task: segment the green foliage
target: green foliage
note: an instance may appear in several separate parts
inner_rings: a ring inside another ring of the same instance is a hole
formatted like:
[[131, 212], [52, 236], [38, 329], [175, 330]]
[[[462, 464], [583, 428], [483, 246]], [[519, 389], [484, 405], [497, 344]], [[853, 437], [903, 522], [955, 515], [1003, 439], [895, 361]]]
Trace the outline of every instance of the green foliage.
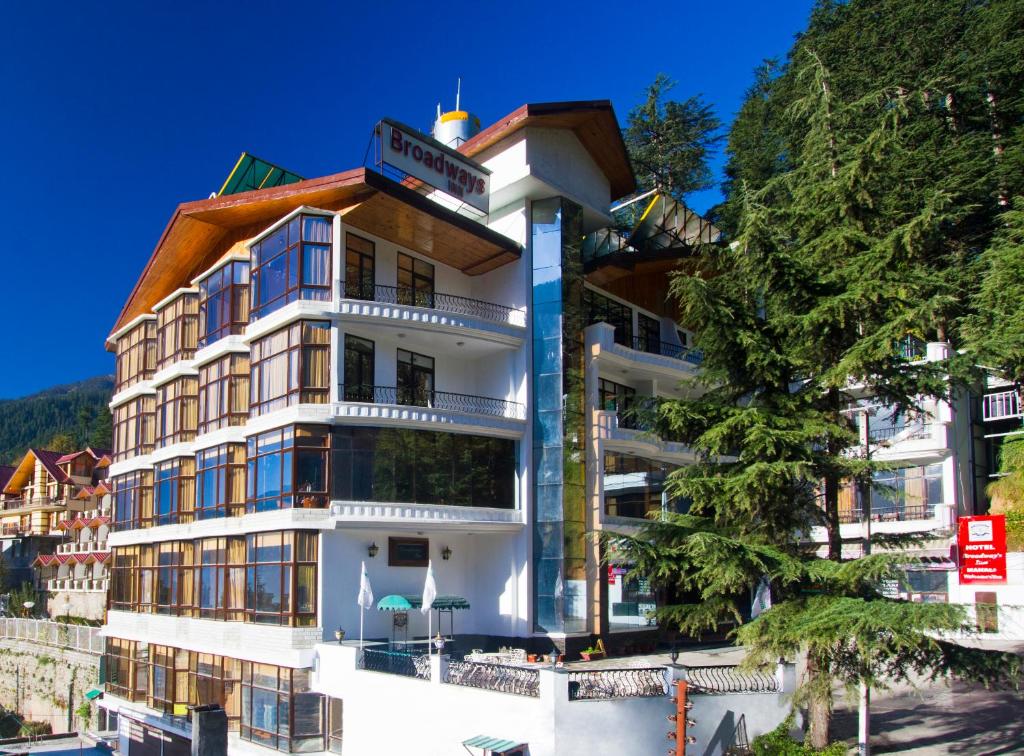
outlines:
[[79, 707], [75, 711], [75, 713], [84, 724], [87, 729], [92, 721], [92, 704], [87, 700], [83, 700]]
[[794, 727], [795, 713], [791, 713], [782, 723], [773, 730], [758, 736], [750, 743], [754, 756], [846, 756], [849, 747], [843, 742], [833, 743], [823, 749], [816, 749], [808, 745], [794, 741], [790, 738], [789, 733]]
[[712, 175], [708, 166], [708, 160], [716, 145], [723, 138], [719, 133], [721, 123], [712, 110], [698, 95], [683, 101], [667, 100], [668, 95], [675, 83], [661, 72], [648, 88], [645, 101], [630, 112], [623, 137], [637, 176], [638, 188], [643, 191], [655, 188], [678, 199], [687, 193], [710, 187]]
[[56, 659], [54, 657], [47, 655], [42, 655], [37, 658], [37, 663], [42, 666], [53, 665], [56, 663]]
[[[37, 594], [35, 588], [31, 582], [25, 581], [16, 589], [11, 592], [11, 607], [14, 612], [19, 615], [26, 616], [40, 612], [41, 608], [39, 604]], [[30, 613], [23, 605], [28, 602], [32, 602], [34, 605]]]
[[19, 461], [29, 446], [45, 447], [56, 436], [71, 438], [70, 450], [76, 450], [88, 445], [108, 449], [111, 443], [112, 421], [108, 406], [113, 388], [112, 376], [101, 376], [76, 383], [54, 387], [30, 396], [18, 399], [0, 400], [0, 462], [11, 463]]

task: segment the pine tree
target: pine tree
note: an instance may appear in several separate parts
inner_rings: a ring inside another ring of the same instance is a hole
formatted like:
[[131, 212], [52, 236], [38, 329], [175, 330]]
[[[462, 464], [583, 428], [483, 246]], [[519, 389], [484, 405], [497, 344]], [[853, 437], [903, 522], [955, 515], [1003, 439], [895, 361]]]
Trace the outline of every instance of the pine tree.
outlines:
[[720, 133], [721, 123], [710, 105], [704, 102], [700, 96], [694, 96], [682, 101], [667, 100], [668, 94], [676, 84], [661, 72], [647, 89], [645, 101], [630, 112], [623, 135], [637, 178], [639, 191], [655, 189], [680, 200], [685, 194], [710, 187], [712, 183], [712, 175], [708, 163], [709, 157], [722, 137]]
[[[672, 287], [704, 353], [707, 391], [698, 401], [668, 401], [659, 408], [663, 431], [690, 444], [704, 462], [675, 472], [669, 482], [672, 494], [693, 499], [692, 513], [650, 523], [638, 537], [614, 537], [610, 546], [635, 564], [636, 571], [678, 596], [699, 598], [659, 608], [660, 621], [695, 634], [729, 620], [742, 623], [744, 595], [764, 576], [772, 583], [773, 608], [736, 631], [752, 665], [806, 651], [809, 677], [803, 691], [810, 709], [810, 743], [819, 748], [827, 745], [834, 683], [871, 685], [914, 671], [940, 675], [950, 670], [985, 681], [1016, 670], [1009, 661], [934, 641], [934, 633], [964, 628], [963, 608], [892, 601], [878, 588], [915, 560], [894, 550], [844, 561], [839, 524], [839, 491], [850, 480], [867, 486], [877, 466], [849, 452], [858, 440], [847, 412], [867, 385], [877, 401], [900, 408], [913, 408], [922, 396], [942, 396], [954, 364], [920, 364], [902, 359], [896, 346], [907, 333], [925, 333], [931, 322], [948, 312], [959, 281], [934, 274], [934, 248], [946, 228], [962, 219], [962, 210], [936, 187], [907, 199], [901, 167], [917, 163], [903, 158], [933, 125], [934, 116], [920, 92], [888, 87], [852, 99], [839, 90], [820, 56], [807, 49], [794, 81], [803, 91], [786, 109], [786, 118], [801, 125], [803, 138], [792, 146], [792, 167], [756, 188], [740, 187], [739, 225], [732, 245], [706, 251], [695, 272], [678, 274]], [[827, 558], [819, 558], [809, 544], [814, 526], [827, 532]]]

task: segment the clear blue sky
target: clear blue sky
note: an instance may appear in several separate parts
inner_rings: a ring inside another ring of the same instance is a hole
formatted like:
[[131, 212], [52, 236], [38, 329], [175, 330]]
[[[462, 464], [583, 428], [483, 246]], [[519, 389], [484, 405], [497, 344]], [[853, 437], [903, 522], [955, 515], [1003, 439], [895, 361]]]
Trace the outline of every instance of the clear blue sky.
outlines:
[[[218, 189], [241, 151], [246, 150], [311, 178], [360, 165], [373, 123], [385, 115], [428, 129], [438, 100], [451, 109], [457, 76], [463, 79], [463, 103], [487, 125], [526, 102], [610, 98], [621, 121], [659, 70], [677, 79], [676, 97], [702, 93], [728, 124], [761, 59], [783, 55], [804, 25], [813, 0], [663, 3], [631, 17], [629, 3], [478, 2], [425, 4], [394, 2], [272, 3], [180, 2], [1, 3], [0, 26], [5, 31], [0, 63], [0, 142], [5, 148], [1, 196], [5, 369], [0, 374], [0, 397], [12, 397], [113, 370], [113, 357], [102, 348], [104, 339], [177, 203], [205, 197]], [[694, 209], [704, 210], [719, 198], [714, 191], [690, 198]]]

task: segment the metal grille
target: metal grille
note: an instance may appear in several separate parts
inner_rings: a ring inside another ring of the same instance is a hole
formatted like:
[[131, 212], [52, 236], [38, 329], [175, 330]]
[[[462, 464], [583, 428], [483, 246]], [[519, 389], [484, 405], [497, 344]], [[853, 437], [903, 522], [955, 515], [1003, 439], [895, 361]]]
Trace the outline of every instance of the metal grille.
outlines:
[[764, 693], [780, 691], [779, 682], [775, 674], [764, 672], [740, 673], [737, 666], [731, 665], [709, 666], [687, 667], [687, 678], [690, 690], [699, 693]]
[[642, 697], [657, 697], [667, 695], [669, 690], [664, 668], [626, 668], [622, 669], [604, 669], [588, 671], [574, 671], [569, 673], [569, 700], [601, 700]]
[[632, 338], [632, 348], [637, 351], [665, 356], [685, 361], [695, 365], [700, 365], [703, 361], [703, 354], [701, 350], [684, 347], [677, 344], [646, 338], [642, 336], [637, 336]]
[[478, 688], [516, 695], [535, 697], [539, 697], [539, 670], [522, 667], [466, 661], [450, 661], [443, 679], [444, 683]]
[[362, 385], [348, 385], [342, 388], [343, 401], [382, 404], [393, 404], [405, 406], [416, 406], [520, 420], [525, 419], [525, 407], [521, 404], [501, 399], [439, 391], [430, 391], [408, 388]]
[[430, 661], [429, 656], [406, 652], [368, 649], [363, 649], [360, 656], [358, 668], [363, 670], [398, 675], [426, 680], [430, 680]]
[[420, 307], [456, 314], [471, 316], [500, 323], [507, 323], [525, 327], [525, 311], [489, 302], [443, 293], [411, 289], [413, 288], [377, 285], [371, 286], [361, 286], [357, 284], [346, 284], [345, 293], [347, 298], [381, 303]]

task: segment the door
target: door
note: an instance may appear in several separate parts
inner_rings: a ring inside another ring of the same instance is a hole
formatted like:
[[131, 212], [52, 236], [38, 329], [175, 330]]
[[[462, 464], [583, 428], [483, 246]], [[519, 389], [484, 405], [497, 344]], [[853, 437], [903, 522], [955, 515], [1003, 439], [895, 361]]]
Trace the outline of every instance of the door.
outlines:
[[346, 334], [344, 352], [344, 379], [343, 396], [345, 401], [374, 402], [374, 392], [375, 346], [373, 341]]
[[375, 301], [375, 264], [374, 243], [350, 233], [346, 237], [345, 288], [345, 298]]

